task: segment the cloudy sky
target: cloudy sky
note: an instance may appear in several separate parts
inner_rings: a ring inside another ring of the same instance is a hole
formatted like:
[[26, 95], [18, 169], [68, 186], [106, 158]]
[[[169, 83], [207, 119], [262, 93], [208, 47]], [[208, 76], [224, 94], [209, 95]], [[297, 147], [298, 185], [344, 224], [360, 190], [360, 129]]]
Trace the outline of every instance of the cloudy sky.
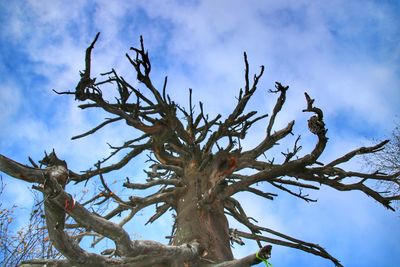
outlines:
[[[370, 144], [389, 135], [400, 113], [398, 103], [400, 99], [400, 5], [395, 1], [264, 1], [258, 0], [180, 1], [8, 1], [0, 0], [0, 153], [19, 161], [26, 162], [28, 155], [37, 160], [43, 156], [43, 151], [54, 148], [73, 170], [85, 170], [107, 153], [107, 142], [117, 145], [132, 136], [132, 130], [116, 125], [83, 140], [71, 141], [71, 137], [95, 126], [106, 115], [78, 110], [73, 98], [54, 95], [52, 88], [60, 91], [73, 89], [79, 79], [79, 70], [83, 70], [85, 49], [99, 30], [101, 35], [93, 53], [94, 73], [106, 72], [113, 67], [135, 84], [133, 71], [124, 56], [131, 46], [138, 45], [139, 36], [143, 35], [153, 63], [152, 75], [155, 84], [161, 87], [165, 74], [169, 79], [169, 92], [180, 104], [186, 104], [188, 88], [193, 88], [195, 98], [204, 102], [207, 110], [211, 115], [218, 113], [227, 114], [232, 107], [239, 89], [243, 84], [243, 51], [247, 51], [252, 73], [258, 72], [260, 64], [267, 68], [257, 96], [252, 103], [252, 109], [269, 113], [275, 100], [267, 91], [278, 81], [290, 86], [287, 103], [276, 124], [277, 128], [291, 120], [296, 119], [295, 134], [302, 134], [304, 150], [312, 146], [315, 137], [306, 132], [307, 116], [301, 112], [305, 104], [303, 93], [307, 90], [324, 111], [330, 140], [323, 159], [328, 160], [357, 147]], [[343, 193], [324, 188], [318, 192], [311, 192], [318, 202], [309, 204], [282, 193], [273, 202], [242, 194], [240, 199], [251, 215], [259, 220], [262, 225], [323, 246], [346, 266], [381, 266], [394, 267], [400, 260], [400, 213], [391, 212], [360, 193]], [[301, 267], [332, 266], [331, 262], [302, 252], [275, 246], [271, 261], [275, 267], [296, 266]], [[27, 185], [4, 176], [8, 188], [2, 198], [3, 205], [15, 202], [21, 206], [29, 206], [33, 201]], [[153, 231], [163, 231], [170, 221], [167, 217], [148, 228], [135, 227], [132, 231], [140, 238], [157, 238]], [[143, 177], [139, 160], [120, 176]], [[241, 257], [258, 249], [249, 241], [245, 247], [235, 248], [236, 257]], [[265, 124], [255, 128], [247, 144], [255, 143], [265, 133]], [[363, 165], [357, 160], [348, 167], [360, 169]], [[145, 214], [137, 219], [144, 222], [151, 213]]]

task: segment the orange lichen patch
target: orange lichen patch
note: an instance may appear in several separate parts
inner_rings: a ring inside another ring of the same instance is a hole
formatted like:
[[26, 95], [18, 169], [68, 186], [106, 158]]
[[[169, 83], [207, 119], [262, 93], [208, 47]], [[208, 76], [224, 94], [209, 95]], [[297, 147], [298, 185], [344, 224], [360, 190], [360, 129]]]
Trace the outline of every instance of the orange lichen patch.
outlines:
[[198, 164], [196, 160], [192, 159], [189, 163], [189, 167], [192, 168], [194, 168], [198, 166]]

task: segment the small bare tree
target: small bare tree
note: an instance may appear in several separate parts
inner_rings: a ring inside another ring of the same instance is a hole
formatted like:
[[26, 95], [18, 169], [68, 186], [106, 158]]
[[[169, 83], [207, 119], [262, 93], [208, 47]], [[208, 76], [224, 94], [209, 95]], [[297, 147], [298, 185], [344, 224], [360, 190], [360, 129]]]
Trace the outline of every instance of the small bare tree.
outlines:
[[[367, 155], [364, 157], [369, 168], [373, 168], [378, 170], [383, 173], [395, 173], [400, 174], [400, 124], [397, 123], [391, 135], [389, 143], [382, 149], [373, 154]], [[376, 183], [378, 190], [385, 190], [385, 192], [391, 192], [396, 194], [400, 194], [400, 188], [398, 184], [380, 180]], [[400, 177], [397, 177], [396, 181], [400, 180]]]
[[[275, 121], [285, 102], [288, 87], [277, 82], [273, 93], [277, 95], [276, 102], [266, 124], [265, 135], [254, 148], [241, 147], [241, 140], [245, 139], [249, 129], [268, 115], [256, 116], [256, 111], [246, 112], [249, 101], [255, 93], [264, 71], [263, 65], [258, 73], [251, 77], [247, 56], [244, 52], [245, 73], [244, 78], [244, 88], [240, 89], [236, 104], [230, 114], [224, 120], [221, 115], [208, 117], [201, 102], [196, 113], [192, 98], [192, 90], [189, 91], [189, 107], [185, 108], [173, 101], [167, 93], [167, 77], [161, 90], [157, 89], [150, 77], [152, 67], [141, 37], [139, 48], [131, 48], [135, 56], [125, 55], [136, 72], [138, 80], [148, 91], [141, 91], [129, 83], [113, 69], [109, 72], [102, 74], [103, 80], [91, 77], [91, 54], [99, 35], [98, 34], [86, 51], [85, 68], [75, 90], [59, 93], [73, 95], [77, 101], [87, 101], [79, 106], [83, 109], [94, 108], [101, 109], [113, 116], [89, 131], [72, 139], [87, 136], [116, 121], [122, 121], [142, 133], [118, 147], [114, 147], [110, 156], [97, 162], [94, 168], [79, 174], [69, 169], [66, 162], [59, 159], [54, 152], [46, 156], [40, 163], [46, 167], [29, 167], [0, 155], [0, 170], [9, 175], [27, 182], [36, 184], [35, 188], [43, 193], [47, 229], [53, 245], [66, 257], [62, 260], [48, 262], [58, 266], [201, 266], [226, 267], [255, 265], [270, 256], [271, 246], [263, 246], [263, 242], [295, 248], [330, 260], [337, 266], [341, 266], [340, 262], [317, 244], [303, 241], [278, 232], [259, 224], [248, 215], [234, 195], [245, 191], [272, 200], [276, 195], [256, 188], [257, 184], [262, 182], [307, 201], [316, 201], [303, 193], [302, 189], [317, 190], [323, 185], [342, 191], [359, 190], [392, 211], [391, 201], [400, 200], [398, 173], [386, 174], [378, 172], [365, 173], [345, 170], [341, 165], [359, 155], [374, 153], [382, 149], [387, 141], [382, 142], [374, 146], [356, 149], [328, 163], [318, 161], [326, 147], [328, 139], [322, 110], [316, 106], [313, 99], [305, 92], [305, 107], [303, 111], [311, 114], [308, 121], [309, 131], [317, 138], [314, 148], [303, 155], [298, 154], [301, 148], [298, 137], [291, 149], [284, 153], [284, 159], [280, 162], [265, 158], [263, 154], [293, 132], [294, 120], [281, 129], [274, 129]], [[155, 204], [156, 212], [147, 222], [152, 223], [168, 211], [173, 210], [175, 214], [169, 245], [147, 240], [133, 240], [123, 227], [129, 221], [141, 210]], [[127, 199], [110, 189], [106, 174], [124, 167], [134, 158], [148, 150], [152, 153], [152, 164], [147, 172], [148, 178], [146, 183], [133, 183], [127, 178], [122, 187], [134, 190], [158, 188], [157, 192], [144, 197], [132, 195]], [[102, 215], [89, 211], [85, 203], [75, 202], [64, 189], [69, 180], [78, 183], [99, 176], [105, 191], [91, 200], [112, 200], [117, 204], [115, 208]], [[77, 242], [82, 235], [94, 235], [109, 238], [116, 246], [103, 251], [102, 255], [88, 252], [81, 248]], [[255, 240], [260, 248], [259, 252], [240, 259], [234, 259], [231, 248], [231, 241], [243, 243], [242, 238]], [[75, 227], [85, 231], [77, 238], [65, 231], [65, 213], [75, 220]], [[371, 188], [368, 181], [385, 181], [394, 187], [394, 191], [382, 193]], [[114, 85], [118, 96], [115, 100], [104, 98], [100, 87], [106, 84]], [[248, 228], [247, 232], [229, 228], [227, 214]], [[113, 164], [107, 164], [110, 158], [126, 150], [122, 159]], [[127, 210], [129, 214], [116, 224], [110, 220]]]
[[[34, 204], [30, 213], [28, 223], [21, 227], [18, 227], [15, 222], [16, 218], [15, 212], [21, 212], [16, 205], [10, 207], [4, 206], [0, 202], [0, 261], [3, 266], [18, 266], [22, 261], [35, 258], [50, 259], [56, 259], [61, 257], [61, 255], [52, 245], [48, 236], [44, 220], [44, 211], [39, 205], [41, 202], [37, 193], [34, 193]], [[6, 186], [3, 182], [2, 176], [0, 178], [0, 196], [2, 195]]]

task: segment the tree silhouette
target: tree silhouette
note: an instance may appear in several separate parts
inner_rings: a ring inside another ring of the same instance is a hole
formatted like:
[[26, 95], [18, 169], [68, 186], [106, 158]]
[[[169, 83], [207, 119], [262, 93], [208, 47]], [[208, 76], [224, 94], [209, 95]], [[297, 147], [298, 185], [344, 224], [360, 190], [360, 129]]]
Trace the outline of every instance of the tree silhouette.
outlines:
[[[47, 228], [51, 242], [66, 259], [46, 262], [58, 266], [108, 266], [112, 265], [129, 266], [249, 266], [254, 265], [269, 257], [272, 247], [262, 242], [295, 248], [330, 260], [337, 266], [341, 266], [340, 262], [317, 244], [303, 241], [278, 232], [261, 225], [248, 215], [234, 194], [245, 191], [272, 200], [276, 195], [256, 188], [257, 183], [263, 182], [306, 201], [314, 201], [300, 189], [318, 190], [323, 184], [340, 191], [359, 190], [393, 211], [391, 202], [400, 199], [398, 191], [378, 192], [369, 186], [369, 181], [385, 181], [398, 188], [400, 184], [397, 174], [385, 174], [378, 171], [366, 173], [345, 170], [340, 165], [359, 155], [375, 153], [383, 148], [387, 140], [373, 146], [356, 149], [328, 163], [322, 163], [318, 161], [326, 146], [328, 140], [322, 110], [314, 104], [314, 100], [305, 92], [305, 112], [310, 113], [309, 130], [317, 139], [315, 146], [311, 151], [300, 156], [301, 145], [298, 137], [292, 149], [285, 152], [282, 163], [266, 159], [263, 154], [293, 132], [294, 120], [281, 129], [274, 129], [275, 119], [285, 103], [288, 87], [277, 82], [271, 93], [278, 95], [271, 115], [257, 115], [256, 111], [247, 112], [245, 109], [256, 90], [264, 71], [263, 65], [258, 73], [251, 77], [246, 53], [244, 53], [245, 73], [244, 89], [240, 89], [236, 104], [229, 116], [223, 119], [221, 115], [210, 117], [206, 114], [200, 101], [197, 114], [193, 104], [192, 91], [189, 89], [189, 108], [184, 108], [173, 101], [167, 91], [167, 76], [161, 91], [155, 87], [150, 76], [152, 66], [141, 36], [139, 48], [131, 48], [135, 56], [125, 55], [137, 73], [137, 80], [144, 86], [145, 92], [133, 86], [114, 70], [102, 74], [102, 80], [91, 77], [91, 54], [99, 35], [98, 33], [86, 52], [85, 67], [75, 91], [56, 92], [60, 94], [74, 95], [77, 101], [86, 101], [78, 107], [82, 109], [95, 108], [102, 109], [113, 116], [89, 131], [73, 138], [83, 138], [116, 121], [123, 121], [130, 127], [137, 129], [142, 134], [113, 149], [109, 157], [98, 161], [93, 168], [79, 174], [69, 169], [66, 162], [58, 158], [54, 151], [41, 160], [39, 166], [31, 160], [32, 168], [0, 155], [0, 170], [11, 176], [35, 184], [34, 188], [43, 193]], [[152, 223], [168, 211], [172, 210], [176, 213], [169, 245], [147, 240], [133, 240], [122, 226], [141, 210], [152, 205], [156, 205], [156, 212], [147, 223]], [[158, 188], [157, 192], [145, 197], [132, 196], [125, 198], [109, 188], [106, 174], [124, 167], [134, 158], [145, 152], [151, 152], [151, 162], [147, 182], [142, 184], [133, 183], [128, 179], [123, 183], [123, 187], [134, 190]], [[86, 205], [91, 201], [82, 204], [74, 200], [64, 189], [69, 180], [78, 184], [98, 176], [105, 190], [90, 201], [113, 200], [117, 204], [115, 208], [102, 215], [89, 211]], [[78, 245], [83, 235], [94, 235], [111, 239], [115, 245], [99, 254], [87, 252]], [[253, 148], [242, 147], [241, 140], [245, 139], [249, 129], [263, 118], [268, 120], [264, 138]], [[234, 259], [231, 248], [231, 242], [243, 243], [242, 238], [255, 240], [261, 250], [242, 259]], [[79, 238], [69, 235], [65, 227], [66, 212], [76, 223], [72, 226], [83, 230]], [[115, 86], [118, 97], [114, 100], [104, 98], [101, 89], [105, 84]], [[248, 228], [247, 232], [229, 228], [227, 214]], [[130, 212], [119, 224], [110, 221], [125, 211]], [[125, 151], [125, 155], [116, 163], [108, 164], [109, 159]], [[30, 263], [43, 263], [47, 261], [37, 260]]]
[[[399, 122], [396, 122], [396, 126], [392, 132], [389, 143], [382, 149], [373, 154], [365, 155], [364, 158], [369, 169], [378, 169], [383, 172], [388, 173], [392, 173], [400, 175], [400, 126]], [[394, 194], [400, 194], [400, 187], [398, 186], [398, 182], [394, 183], [390, 181], [382, 180], [378, 180], [376, 184], [376, 189], [387, 192], [391, 192]], [[399, 181], [400, 177], [397, 177], [397, 179], [393, 179]], [[399, 202], [396, 203], [399, 204]]]

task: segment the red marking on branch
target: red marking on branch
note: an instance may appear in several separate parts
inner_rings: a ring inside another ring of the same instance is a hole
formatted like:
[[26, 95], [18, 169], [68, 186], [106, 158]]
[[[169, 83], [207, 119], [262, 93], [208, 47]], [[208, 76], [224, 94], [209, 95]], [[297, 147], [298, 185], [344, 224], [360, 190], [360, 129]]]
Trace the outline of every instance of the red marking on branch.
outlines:
[[230, 157], [222, 162], [221, 162], [218, 175], [219, 177], [222, 176], [226, 176], [231, 175], [238, 165], [238, 162], [237, 157], [233, 156], [230, 156]]
[[75, 206], [76, 202], [74, 198], [72, 196], [71, 199], [66, 198], [65, 200], [65, 204], [64, 208], [67, 213], [73, 212], [72, 211]]

